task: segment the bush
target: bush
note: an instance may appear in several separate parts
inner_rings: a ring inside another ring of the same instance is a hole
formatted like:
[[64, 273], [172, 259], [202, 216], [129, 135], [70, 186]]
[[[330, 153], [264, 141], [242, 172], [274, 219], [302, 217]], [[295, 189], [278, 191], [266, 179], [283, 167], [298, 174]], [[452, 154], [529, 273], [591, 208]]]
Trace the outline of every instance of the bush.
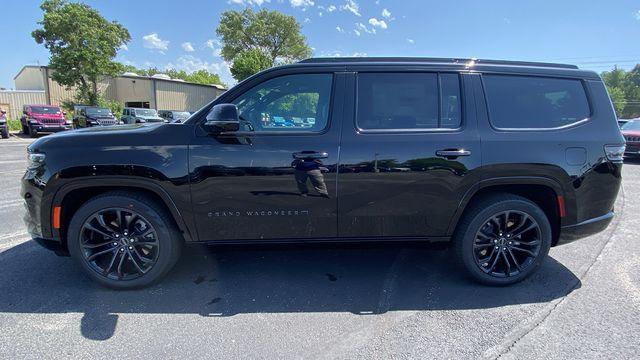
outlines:
[[21, 131], [22, 129], [21, 123], [19, 119], [18, 120], [8, 119], [7, 122], [7, 126], [8, 124], [9, 131]]

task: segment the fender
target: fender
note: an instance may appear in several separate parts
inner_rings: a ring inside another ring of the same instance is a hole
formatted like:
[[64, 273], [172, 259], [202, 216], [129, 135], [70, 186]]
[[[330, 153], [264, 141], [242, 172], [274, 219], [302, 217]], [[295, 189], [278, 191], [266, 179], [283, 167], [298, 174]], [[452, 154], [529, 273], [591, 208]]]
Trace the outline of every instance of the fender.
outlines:
[[[481, 180], [467, 191], [461, 200], [455, 213], [451, 220], [447, 230], [447, 235], [452, 236], [458, 222], [471, 199], [480, 191], [485, 188], [498, 185], [541, 185], [550, 187], [559, 196], [564, 196], [567, 209], [573, 209], [575, 206], [575, 199], [570, 193], [564, 190], [560, 183], [556, 180], [548, 177], [530, 176], [509, 176], [505, 177], [496, 177]], [[574, 215], [572, 212], [567, 215]]]
[[[49, 211], [42, 214], [49, 214], [49, 219], [42, 219], [44, 224], [50, 224], [53, 208], [53, 204], [61, 204], [64, 198], [72, 191], [84, 188], [99, 187], [115, 187], [136, 188], [151, 191], [161, 199], [170, 212], [184, 236], [186, 242], [194, 241], [192, 227], [188, 226], [186, 221], [179, 209], [169, 194], [159, 185], [152, 180], [138, 177], [126, 176], [97, 176], [95, 177], [74, 179], [61, 186], [56, 192], [51, 203], [46, 205]], [[52, 229], [52, 233], [54, 240], [58, 241], [62, 240], [59, 229]]]

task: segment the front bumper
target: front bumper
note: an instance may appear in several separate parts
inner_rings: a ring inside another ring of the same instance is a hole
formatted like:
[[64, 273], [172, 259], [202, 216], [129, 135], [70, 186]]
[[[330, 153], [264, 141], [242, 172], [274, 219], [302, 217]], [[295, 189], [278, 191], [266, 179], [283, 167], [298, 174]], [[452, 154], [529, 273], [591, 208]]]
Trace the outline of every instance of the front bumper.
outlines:
[[572, 242], [579, 239], [595, 234], [604, 230], [611, 222], [615, 214], [613, 210], [599, 217], [586, 220], [574, 225], [565, 226], [561, 228], [560, 235], [556, 245], [560, 245]]
[[47, 239], [39, 237], [33, 237], [32, 239], [41, 246], [46, 249], [52, 251], [59, 256], [70, 256], [68, 249], [59, 242], [54, 240]]
[[31, 123], [30, 125], [32, 129], [36, 130], [39, 133], [52, 133], [59, 132], [71, 129], [71, 125], [46, 125], [34, 123]]
[[627, 156], [635, 156], [640, 155], [640, 143], [632, 142], [634, 143], [628, 142], [626, 144], [624, 155]]

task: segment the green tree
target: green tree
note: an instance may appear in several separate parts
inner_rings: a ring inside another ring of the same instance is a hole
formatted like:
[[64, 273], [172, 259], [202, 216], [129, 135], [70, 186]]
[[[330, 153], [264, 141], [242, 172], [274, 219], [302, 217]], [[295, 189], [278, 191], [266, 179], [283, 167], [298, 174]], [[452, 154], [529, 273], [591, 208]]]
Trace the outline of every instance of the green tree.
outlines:
[[130, 35], [127, 29], [115, 21], [109, 23], [99, 12], [85, 4], [75, 3], [69, 3], [64, 0], [46, 0], [40, 6], [44, 13], [43, 19], [38, 23], [42, 27], [32, 31], [32, 36], [38, 44], [43, 44], [51, 53], [49, 66], [52, 70], [52, 79], [68, 88], [77, 87], [79, 97], [87, 104], [98, 105], [100, 100], [98, 84], [103, 77], [117, 75], [122, 69], [119, 63], [113, 61], [119, 48], [130, 40]]
[[233, 76], [236, 80], [241, 81], [261, 71], [269, 68], [273, 65], [273, 61], [265, 54], [261, 50], [255, 49], [251, 49], [238, 54], [232, 65], [230, 70]]
[[637, 64], [630, 72], [616, 67], [610, 71], [603, 72], [601, 76], [605, 83], [615, 108], [618, 118], [633, 118], [640, 117], [640, 64]]
[[[184, 80], [189, 82], [208, 85], [216, 84], [221, 85], [227, 87], [221, 80], [218, 74], [212, 73], [204, 69], [202, 69], [191, 73], [186, 76]], [[169, 74], [172, 78], [175, 76]]]
[[[301, 26], [294, 17], [275, 11], [261, 10], [255, 13], [250, 7], [242, 11], [227, 11], [222, 14], [220, 22], [216, 31], [222, 42], [221, 56], [228, 62], [233, 63], [239, 58], [246, 63], [236, 68], [236, 72], [247, 78], [247, 70], [252, 69], [245, 64], [262, 65], [266, 58], [270, 61], [269, 67], [278, 62], [286, 63], [305, 58], [311, 56], [312, 51], [301, 32]], [[258, 50], [262, 55], [256, 55]], [[255, 69], [264, 67], [258, 66], [253, 68]]]
[[121, 64], [122, 72], [132, 72], [142, 76], [152, 76], [158, 74], [165, 74], [174, 79], [180, 79], [189, 82], [208, 85], [215, 84], [226, 86], [221, 80], [219, 74], [212, 73], [205, 69], [198, 70], [191, 73], [188, 73], [183, 70], [169, 69], [162, 71], [154, 67], [146, 69], [139, 69], [134, 66]]

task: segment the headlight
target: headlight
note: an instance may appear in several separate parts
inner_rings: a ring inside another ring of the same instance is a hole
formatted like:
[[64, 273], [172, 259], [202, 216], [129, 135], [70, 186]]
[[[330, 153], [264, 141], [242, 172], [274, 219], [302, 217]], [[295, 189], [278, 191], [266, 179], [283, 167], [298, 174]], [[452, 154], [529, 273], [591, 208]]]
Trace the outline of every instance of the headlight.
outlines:
[[39, 167], [44, 164], [45, 158], [45, 154], [39, 153], [29, 153], [28, 156], [28, 163], [27, 168], [30, 169], [34, 169]]

